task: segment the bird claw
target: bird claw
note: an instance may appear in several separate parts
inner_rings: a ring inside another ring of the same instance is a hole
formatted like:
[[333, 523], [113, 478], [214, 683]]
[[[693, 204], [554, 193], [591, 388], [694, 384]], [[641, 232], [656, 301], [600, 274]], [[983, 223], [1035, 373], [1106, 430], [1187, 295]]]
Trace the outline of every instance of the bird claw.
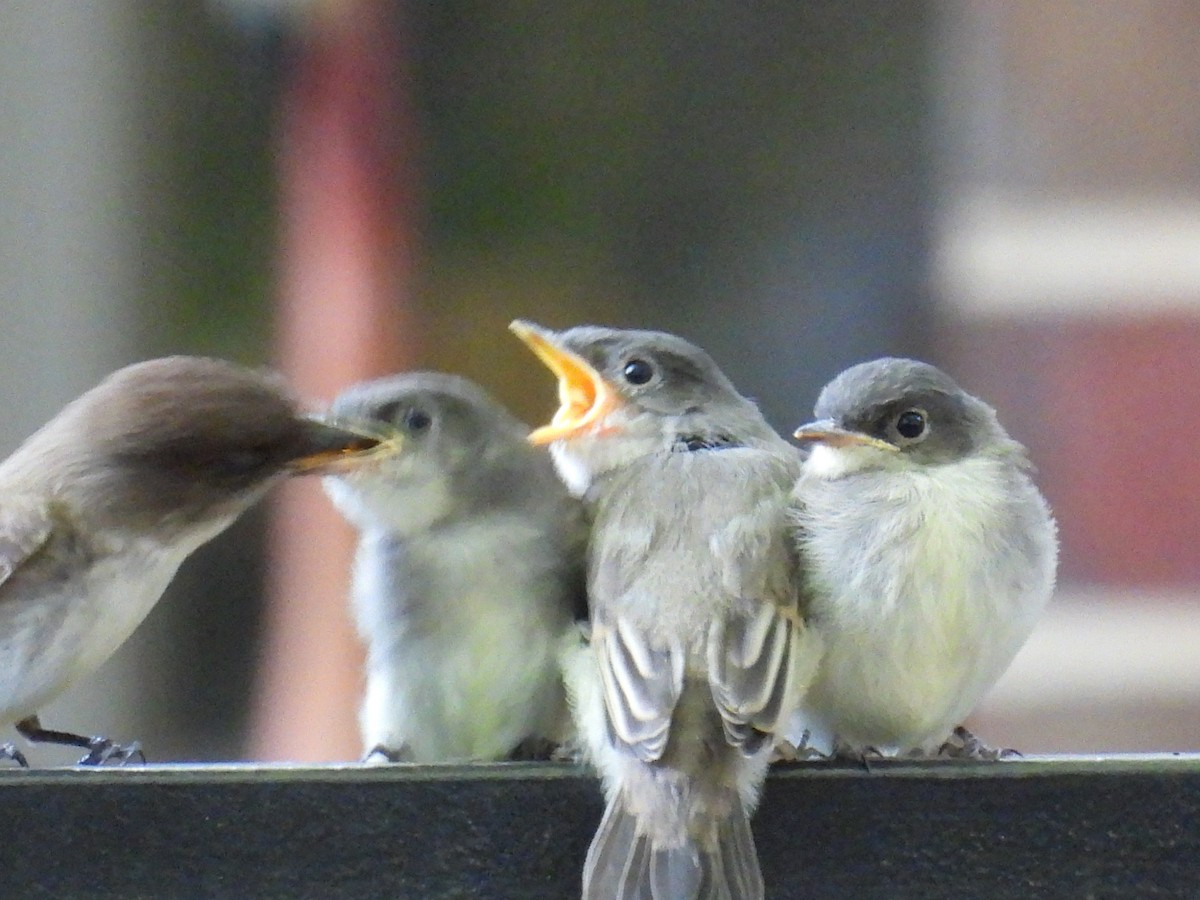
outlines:
[[24, 754], [13, 744], [9, 743], [0, 744], [0, 759], [7, 759], [14, 762], [21, 768], [29, 768], [29, 764]]
[[102, 765], [112, 762], [121, 765], [134, 760], [145, 764], [146, 757], [137, 741], [123, 745], [101, 736], [86, 736], [72, 732], [43, 728], [38, 715], [31, 715], [17, 722], [14, 727], [25, 739], [37, 743], [46, 743], [77, 747], [87, 748], [88, 753], [76, 763], [81, 766], [93, 766]]
[[805, 728], [797, 745], [784, 738], [778, 739], [774, 746], [771, 758], [771, 763], [782, 762], [789, 763], [831, 759], [832, 755], [826, 754], [812, 746], [811, 742], [812, 732]]
[[871, 763], [889, 759], [888, 755], [876, 747], [872, 746], [866, 746], [852, 756], [862, 767], [868, 774], [872, 773]]
[[989, 747], [963, 726], [957, 726], [950, 737], [938, 750], [936, 756], [943, 759], [959, 759], [983, 761], [995, 761], [1007, 759], [1019, 758], [1022, 754], [1018, 751], [1011, 749]]
[[835, 739], [832, 750], [826, 759], [852, 762], [861, 766], [868, 774], [872, 773], [872, 761], [885, 761], [893, 758], [888, 754], [874, 746], [860, 746], [848, 743], [839, 739]]
[[123, 766], [131, 762], [145, 764], [146, 760], [144, 752], [137, 741], [126, 744], [119, 744], [106, 737], [91, 737], [89, 745], [89, 752], [78, 761], [77, 765], [84, 766], [100, 766], [110, 764]]
[[363, 756], [362, 763], [369, 764], [405, 763], [413, 762], [412, 754], [407, 744], [403, 744], [398, 748], [394, 749], [381, 744], [377, 744]]
[[580, 765], [584, 763], [586, 756], [583, 746], [577, 740], [569, 740], [554, 748], [553, 752], [549, 758], [551, 762], [568, 763], [576, 765]]
[[520, 742], [510, 753], [508, 757], [508, 761], [550, 761], [555, 759], [560, 747], [556, 742], [545, 738], [537, 737], [530, 737]]

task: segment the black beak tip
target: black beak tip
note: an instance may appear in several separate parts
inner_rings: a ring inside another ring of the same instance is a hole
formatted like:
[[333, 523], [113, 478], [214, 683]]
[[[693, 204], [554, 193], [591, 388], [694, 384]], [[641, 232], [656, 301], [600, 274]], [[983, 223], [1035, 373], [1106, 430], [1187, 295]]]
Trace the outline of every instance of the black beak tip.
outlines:
[[306, 419], [295, 453], [285, 467], [293, 474], [320, 474], [338, 462], [347, 461], [376, 448], [383, 442], [381, 437], [368, 434], [361, 430], [314, 419]]

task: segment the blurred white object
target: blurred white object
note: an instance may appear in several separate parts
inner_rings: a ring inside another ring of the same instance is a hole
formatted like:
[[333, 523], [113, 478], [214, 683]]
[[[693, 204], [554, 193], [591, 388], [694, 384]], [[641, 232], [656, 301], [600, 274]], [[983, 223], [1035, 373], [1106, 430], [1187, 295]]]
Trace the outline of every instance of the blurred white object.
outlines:
[[1028, 642], [971, 720], [981, 738], [993, 745], [1010, 746], [1025, 752], [1172, 751], [1196, 749], [1200, 744], [1200, 616], [1195, 615], [1197, 597], [1184, 593], [1067, 589], [1051, 603]]

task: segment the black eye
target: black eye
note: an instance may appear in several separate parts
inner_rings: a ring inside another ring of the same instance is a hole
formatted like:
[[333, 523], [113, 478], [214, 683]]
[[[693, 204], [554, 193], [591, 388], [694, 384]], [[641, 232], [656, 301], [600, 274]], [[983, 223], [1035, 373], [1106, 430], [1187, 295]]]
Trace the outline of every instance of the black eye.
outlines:
[[926, 429], [926, 416], [921, 410], [909, 409], [900, 414], [895, 423], [896, 432], [902, 437], [911, 440], [921, 437]]
[[427, 429], [431, 424], [432, 420], [429, 414], [419, 409], [409, 409], [404, 416], [404, 425], [411, 431], [421, 431]]
[[623, 377], [630, 383], [636, 385], [643, 385], [650, 381], [654, 374], [654, 368], [647, 362], [640, 359], [632, 359], [626, 363], [623, 369]]

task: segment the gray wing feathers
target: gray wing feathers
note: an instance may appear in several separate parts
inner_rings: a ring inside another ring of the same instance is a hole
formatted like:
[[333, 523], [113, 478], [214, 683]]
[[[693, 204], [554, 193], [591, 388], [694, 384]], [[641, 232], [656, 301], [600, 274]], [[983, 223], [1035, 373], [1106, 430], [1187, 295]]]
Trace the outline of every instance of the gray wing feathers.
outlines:
[[750, 755], [757, 752], [783, 724], [799, 697], [802, 685], [796, 683], [803, 646], [804, 626], [796, 617], [788, 615], [772, 604], [762, 603], [749, 612], [736, 613], [711, 624], [708, 642], [709, 683], [728, 741]]
[[659, 759], [666, 748], [672, 714], [683, 688], [684, 656], [680, 648], [657, 649], [650, 646], [644, 635], [622, 618], [617, 618], [610, 628], [598, 621], [593, 630], [593, 646], [597, 656], [611, 736], [634, 753], [639, 760], [648, 761]]

